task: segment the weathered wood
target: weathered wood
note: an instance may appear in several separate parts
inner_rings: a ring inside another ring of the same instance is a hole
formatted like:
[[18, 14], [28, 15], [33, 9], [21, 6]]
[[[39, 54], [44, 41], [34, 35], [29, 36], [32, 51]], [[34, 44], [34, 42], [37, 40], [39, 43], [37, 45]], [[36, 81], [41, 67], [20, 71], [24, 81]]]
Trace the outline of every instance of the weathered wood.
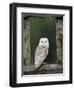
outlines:
[[58, 64], [44, 64], [46, 65], [42, 65], [42, 67], [38, 70], [56, 70], [62, 68], [62, 66]]
[[[59, 73], [63, 73], [63, 66], [58, 64], [44, 64], [46, 65], [42, 65], [39, 69], [34, 71], [34, 66], [32, 66], [34, 65], [30, 66], [30, 70], [23, 71], [25, 72], [23, 73], [27, 75], [30, 74], [28, 75], [33, 74], [52, 74]], [[25, 67], [25, 69], [26, 69], [26, 68]]]

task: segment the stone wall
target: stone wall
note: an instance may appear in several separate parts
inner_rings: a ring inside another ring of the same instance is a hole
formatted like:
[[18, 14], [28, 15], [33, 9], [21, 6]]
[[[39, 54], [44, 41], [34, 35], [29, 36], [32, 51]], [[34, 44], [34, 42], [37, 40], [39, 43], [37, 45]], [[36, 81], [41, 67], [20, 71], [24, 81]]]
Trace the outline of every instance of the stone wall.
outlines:
[[57, 50], [57, 63], [62, 64], [63, 62], [63, 20], [62, 19], [58, 19], [56, 23], [56, 44], [57, 48], [56, 46]]

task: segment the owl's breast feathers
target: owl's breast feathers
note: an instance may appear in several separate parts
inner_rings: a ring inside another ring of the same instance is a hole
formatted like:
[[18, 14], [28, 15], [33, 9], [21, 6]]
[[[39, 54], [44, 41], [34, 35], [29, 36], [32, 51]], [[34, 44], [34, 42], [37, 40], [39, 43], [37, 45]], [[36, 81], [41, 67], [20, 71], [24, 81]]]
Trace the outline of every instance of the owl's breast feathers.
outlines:
[[42, 55], [46, 54], [47, 56], [48, 52], [48, 48], [38, 47], [37, 48], [35, 54], [38, 54], [42, 56]]
[[48, 54], [48, 48], [37, 47], [35, 54], [35, 62], [40, 61], [44, 61], [46, 57]]

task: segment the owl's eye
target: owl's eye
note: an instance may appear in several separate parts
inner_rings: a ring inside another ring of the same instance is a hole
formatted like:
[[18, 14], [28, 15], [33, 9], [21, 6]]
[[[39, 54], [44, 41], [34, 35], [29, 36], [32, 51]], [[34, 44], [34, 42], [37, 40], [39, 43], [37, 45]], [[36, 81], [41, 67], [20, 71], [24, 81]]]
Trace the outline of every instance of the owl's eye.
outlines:
[[42, 42], [43, 44], [43, 41]]
[[47, 43], [47, 41], [44, 42]]

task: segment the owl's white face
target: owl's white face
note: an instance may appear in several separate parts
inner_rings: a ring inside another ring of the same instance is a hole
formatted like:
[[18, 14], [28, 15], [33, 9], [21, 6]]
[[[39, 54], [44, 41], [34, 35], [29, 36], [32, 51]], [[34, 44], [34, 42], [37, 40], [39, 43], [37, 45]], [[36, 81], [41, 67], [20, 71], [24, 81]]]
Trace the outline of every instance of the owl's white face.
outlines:
[[41, 38], [39, 41], [39, 46], [42, 47], [49, 48], [49, 42], [48, 38]]

